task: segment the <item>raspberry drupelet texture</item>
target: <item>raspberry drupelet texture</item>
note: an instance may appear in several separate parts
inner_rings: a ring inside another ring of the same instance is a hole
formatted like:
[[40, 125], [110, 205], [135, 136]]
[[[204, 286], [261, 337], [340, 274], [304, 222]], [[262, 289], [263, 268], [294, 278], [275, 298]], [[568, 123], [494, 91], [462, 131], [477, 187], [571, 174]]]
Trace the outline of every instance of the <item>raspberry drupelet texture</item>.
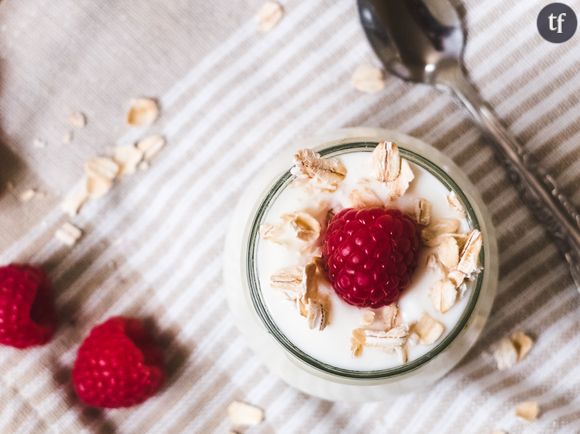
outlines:
[[0, 268], [0, 344], [6, 345], [21, 349], [44, 344], [50, 340], [56, 328], [56, 318], [54, 313], [53, 304], [48, 281], [43, 271], [38, 268], [28, 265], [11, 264]]
[[407, 286], [416, 267], [420, 243], [417, 226], [411, 219], [398, 210], [378, 208], [356, 209], [348, 208], [335, 215], [330, 221], [323, 240], [322, 255], [328, 278], [337, 294], [348, 303], [359, 307], [376, 308], [390, 304], [398, 300], [402, 292]]
[[141, 403], [156, 393], [164, 382], [162, 349], [154, 342], [141, 320], [122, 317], [113, 317], [92, 329], [89, 335], [80, 346], [72, 373], [73, 384], [77, 394], [82, 401], [93, 407], [108, 408], [127, 407]]

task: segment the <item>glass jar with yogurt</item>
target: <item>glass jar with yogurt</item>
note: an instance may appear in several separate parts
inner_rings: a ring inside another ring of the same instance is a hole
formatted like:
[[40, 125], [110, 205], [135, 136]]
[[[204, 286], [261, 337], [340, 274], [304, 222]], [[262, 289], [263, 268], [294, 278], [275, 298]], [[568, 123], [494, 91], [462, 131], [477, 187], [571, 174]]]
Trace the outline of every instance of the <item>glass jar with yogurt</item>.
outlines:
[[[453, 162], [432, 147], [412, 137], [393, 131], [370, 129], [349, 129], [304, 141], [297, 148], [314, 149], [324, 161], [336, 161], [344, 172], [333, 185], [315, 185], [291, 167], [295, 148], [269, 164], [249, 186], [235, 209], [226, 243], [224, 277], [228, 301], [238, 327], [248, 338], [248, 342], [267, 367], [289, 384], [307, 393], [329, 400], [360, 401], [378, 400], [431, 384], [458, 363], [476, 341], [488, 317], [496, 290], [498, 269], [496, 239], [490, 216], [474, 186]], [[376, 307], [353, 306], [339, 296], [328, 278], [319, 249], [329, 220], [343, 209], [369, 207], [397, 209], [415, 219], [423, 240], [411, 279], [394, 304]], [[402, 191], [389, 197], [389, 182], [377, 179], [373, 152], [384, 139], [397, 144], [401, 162], [401, 178], [406, 169], [411, 174]], [[468, 260], [473, 262], [471, 270], [464, 269]]]

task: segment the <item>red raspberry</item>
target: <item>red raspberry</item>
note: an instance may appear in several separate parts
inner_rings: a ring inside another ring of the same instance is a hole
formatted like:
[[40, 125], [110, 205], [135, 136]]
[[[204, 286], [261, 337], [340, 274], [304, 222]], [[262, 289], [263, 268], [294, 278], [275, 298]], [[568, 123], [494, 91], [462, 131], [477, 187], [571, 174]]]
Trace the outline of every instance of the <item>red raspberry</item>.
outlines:
[[343, 210], [331, 219], [323, 240], [322, 254], [328, 277], [337, 294], [348, 303], [360, 307], [376, 308], [390, 304], [398, 300], [402, 290], [408, 285], [418, 260], [419, 240], [418, 231], [414, 222], [398, 210], [378, 208], [358, 209], [349, 208]]
[[163, 361], [162, 351], [155, 343], [141, 321], [136, 319], [121, 317], [113, 317], [92, 329], [89, 335], [80, 346], [72, 373], [73, 384], [79, 398], [87, 404], [94, 407], [109, 408], [127, 407], [141, 403], [156, 393], [164, 382]]
[[12, 264], [7, 266], [0, 267], [0, 343], [6, 345], [18, 348], [25, 348], [45, 344], [51, 339], [56, 327], [56, 320], [48, 281], [43, 271], [38, 268], [27, 265]]

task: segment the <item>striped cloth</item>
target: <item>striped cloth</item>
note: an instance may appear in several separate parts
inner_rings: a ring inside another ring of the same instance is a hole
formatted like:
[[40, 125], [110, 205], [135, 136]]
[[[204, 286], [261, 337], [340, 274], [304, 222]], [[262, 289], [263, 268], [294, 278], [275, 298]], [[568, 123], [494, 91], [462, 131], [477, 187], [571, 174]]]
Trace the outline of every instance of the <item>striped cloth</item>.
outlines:
[[[580, 347], [579, 298], [556, 249], [522, 203], [479, 132], [454, 100], [426, 86], [410, 85], [388, 75], [384, 91], [369, 96], [353, 90], [349, 78], [359, 63], [376, 63], [359, 26], [353, 0], [283, 1], [286, 14], [278, 26], [266, 35], [257, 32], [253, 15], [262, 0], [190, 2], [60, 0], [24, 0], [0, 3], [2, 68], [0, 178], [2, 187], [0, 197], [0, 262], [25, 261], [44, 265], [54, 285], [61, 326], [50, 346], [24, 351], [1, 348], [0, 432], [224, 433], [230, 428], [224, 410], [232, 400], [245, 400], [265, 408], [266, 420], [251, 433], [484, 433], [499, 429], [514, 433], [580, 433]], [[278, 151], [300, 137], [341, 127], [365, 125], [395, 129], [414, 135], [444, 151], [462, 167], [482, 193], [497, 226], [501, 256], [500, 285], [492, 316], [480, 340], [458, 367], [431, 388], [387, 402], [358, 405], [326, 402], [300, 394], [267, 372], [249, 350], [227, 311], [221, 277], [224, 236], [232, 207], [245, 185]], [[547, 43], [538, 36], [534, 21], [545, 1], [456, 0], [464, 14], [469, 38], [464, 60], [472, 81], [522, 143], [558, 181], [576, 206], [580, 205], [580, 121], [580, 36], [560, 45]], [[116, 313], [152, 319], [167, 350], [169, 379], [161, 394], [133, 410], [97, 411], [82, 407], [70, 386], [70, 371], [79, 343], [93, 325]], [[65, 218], [57, 207], [61, 196], [80, 177], [83, 160], [104, 152], [110, 144], [132, 142], [144, 132], [123, 126], [123, 113], [131, 96], [156, 95], [162, 105], [162, 117], [151, 130], [165, 134], [169, 143], [148, 170], [123, 179], [107, 196], [88, 205], [74, 221], [86, 234], [74, 248], [65, 248], [52, 237]], [[537, 340], [528, 358], [510, 370], [497, 371], [491, 352], [492, 343], [514, 330], [525, 330]], [[85, 111], [90, 124], [76, 132], [74, 143], [60, 146], [66, 116], [73, 108]], [[513, 416], [516, 402], [538, 400], [543, 412], [536, 422], [524, 423]], [[46, 194], [22, 205], [11, 193], [35, 187]], [[35, 136], [48, 142], [43, 150], [32, 146]]]

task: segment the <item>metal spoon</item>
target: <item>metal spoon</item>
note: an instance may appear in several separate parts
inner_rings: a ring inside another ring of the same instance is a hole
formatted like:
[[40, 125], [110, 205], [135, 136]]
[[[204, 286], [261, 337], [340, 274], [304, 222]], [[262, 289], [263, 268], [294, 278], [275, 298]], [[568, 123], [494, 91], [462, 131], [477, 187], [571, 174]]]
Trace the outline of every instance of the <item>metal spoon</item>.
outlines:
[[460, 100], [476, 122], [491, 140], [495, 147], [499, 159], [505, 166], [520, 194], [543, 226], [551, 235], [570, 267], [570, 272], [580, 292], [580, 216], [574, 207], [561, 193], [551, 177], [537, 165], [481, 98], [462, 70], [462, 56], [465, 40], [460, 17], [448, 0], [357, 0], [359, 13], [363, 28], [376, 54], [390, 72], [407, 81], [429, 84], [455, 95]]

